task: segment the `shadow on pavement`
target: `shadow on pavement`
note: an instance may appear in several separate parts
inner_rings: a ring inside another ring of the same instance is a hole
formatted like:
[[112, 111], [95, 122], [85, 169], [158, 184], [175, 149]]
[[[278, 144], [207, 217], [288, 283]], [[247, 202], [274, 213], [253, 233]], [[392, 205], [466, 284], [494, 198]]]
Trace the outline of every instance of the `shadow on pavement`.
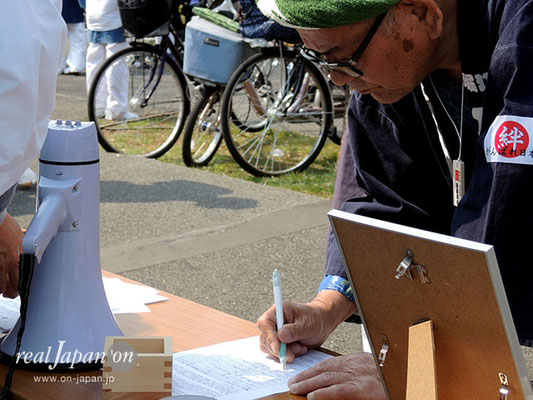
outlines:
[[128, 203], [151, 202], [180, 201], [185, 201], [194, 202], [196, 206], [209, 209], [227, 209], [236, 210], [254, 208], [259, 204], [255, 199], [227, 196], [234, 192], [227, 188], [199, 182], [184, 180], [173, 180], [175, 181], [159, 182], [142, 184], [119, 181], [103, 181], [100, 186], [102, 203]]
[[[238, 210], [255, 208], [259, 203], [254, 199], [230, 196], [234, 192], [227, 188], [209, 184], [185, 180], [176, 180], [172, 181], [142, 184], [119, 181], [102, 181], [100, 185], [101, 196], [101, 203], [131, 203], [184, 202], [193, 202], [195, 206], [207, 209], [217, 209]], [[36, 188], [31, 188], [18, 188], [14, 199], [10, 205], [9, 211], [14, 217], [35, 213]]]

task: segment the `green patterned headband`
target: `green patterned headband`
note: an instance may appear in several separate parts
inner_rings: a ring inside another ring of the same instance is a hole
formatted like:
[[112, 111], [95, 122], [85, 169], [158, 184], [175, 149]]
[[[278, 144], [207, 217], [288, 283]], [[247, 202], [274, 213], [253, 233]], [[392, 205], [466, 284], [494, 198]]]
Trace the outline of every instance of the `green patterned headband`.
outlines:
[[257, 0], [257, 4], [263, 14], [283, 25], [298, 28], [328, 28], [351, 24], [373, 18], [384, 12], [392, 8], [400, 0]]

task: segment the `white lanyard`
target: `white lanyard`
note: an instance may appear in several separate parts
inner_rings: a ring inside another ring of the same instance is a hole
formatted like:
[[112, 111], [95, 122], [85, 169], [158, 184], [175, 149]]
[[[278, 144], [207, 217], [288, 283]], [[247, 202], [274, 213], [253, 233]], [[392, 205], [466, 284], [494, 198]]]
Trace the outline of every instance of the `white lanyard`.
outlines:
[[453, 188], [453, 202], [454, 206], [458, 205], [464, 194], [465, 190], [464, 167], [464, 163], [461, 159], [462, 149], [463, 119], [464, 115], [464, 86], [461, 81], [461, 106], [460, 125], [458, 130], [453, 119], [448, 112], [440, 97], [431, 77], [432, 76], [428, 76], [434, 91], [443, 109], [454, 127], [458, 137], [459, 143], [459, 153], [457, 159], [453, 160], [452, 159], [447, 148], [437, 120], [435, 112], [429, 97], [426, 93], [422, 84], [421, 85], [423, 93], [431, 112], [439, 137], [440, 142], [452, 176]]

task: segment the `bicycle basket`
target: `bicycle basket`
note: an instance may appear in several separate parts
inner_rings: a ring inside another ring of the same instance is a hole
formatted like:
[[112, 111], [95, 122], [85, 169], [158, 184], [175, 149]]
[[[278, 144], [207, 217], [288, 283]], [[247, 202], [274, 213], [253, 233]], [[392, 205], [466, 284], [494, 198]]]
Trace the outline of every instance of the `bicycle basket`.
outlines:
[[241, 34], [233, 32], [208, 20], [198, 17], [193, 17], [190, 22], [186, 25], [185, 34], [185, 44], [183, 66], [183, 70], [187, 75], [214, 83], [226, 84], [233, 73], [243, 61], [255, 53], [244, 40]]
[[255, 0], [241, 0], [242, 12], [241, 24], [243, 35], [250, 38], [262, 38], [268, 40], [281, 40], [288, 43], [297, 43], [302, 40], [296, 30], [292, 28], [284, 26], [270, 19], [263, 14], [257, 6]]
[[150, 36], [160, 36], [168, 33], [168, 28], [171, 16], [170, 0], [117, 0], [123, 27], [132, 36], [138, 38]]

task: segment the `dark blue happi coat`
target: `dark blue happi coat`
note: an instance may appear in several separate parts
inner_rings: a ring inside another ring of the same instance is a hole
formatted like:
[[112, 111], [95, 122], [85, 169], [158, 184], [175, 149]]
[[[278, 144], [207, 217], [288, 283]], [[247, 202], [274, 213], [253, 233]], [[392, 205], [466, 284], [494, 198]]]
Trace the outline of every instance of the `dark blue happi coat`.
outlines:
[[[369, 96], [354, 94], [349, 111], [349, 133], [343, 142], [336, 185], [335, 206], [345, 211], [494, 245], [516, 328], [522, 344], [533, 346], [533, 261], [529, 253], [532, 247], [533, 207], [533, 131], [527, 124], [516, 125], [513, 119], [533, 124], [533, 76], [533, 0], [458, 0], [460, 55], [466, 96], [462, 138], [461, 159], [465, 162], [467, 191], [458, 207], [453, 206], [452, 181], [448, 158], [457, 159], [459, 154], [459, 139], [455, 126], [460, 126], [461, 82], [453, 81], [440, 71], [435, 71], [412, 93], [394, 104], [382, 105]], [[346, 277], [343, 262], [334, 237], [329, 235], [326, 277]], [[502, 133], [516, 132], [515, 148], [502, 145], [510, 137]], [[524, 143], [528, 137], [532, 145], [528, 148]], [[473, 118], [482, 112], [479, 122]], [[431, 99], [428, 105], [423, 93]]]

